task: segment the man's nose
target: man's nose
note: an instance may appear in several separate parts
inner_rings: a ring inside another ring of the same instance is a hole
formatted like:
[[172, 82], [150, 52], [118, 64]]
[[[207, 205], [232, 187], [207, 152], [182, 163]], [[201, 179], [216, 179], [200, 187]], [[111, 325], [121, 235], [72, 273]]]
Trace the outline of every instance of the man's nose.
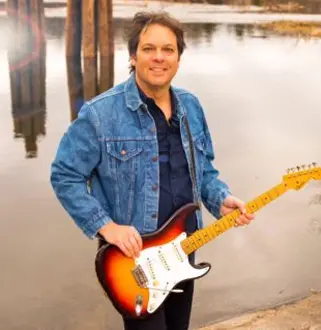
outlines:
[[154, 60], [159, 61], [163, 61], [164, 59], [164, 55], [162, 51], [163, 50], [156, 50], [155, 54], [154, 55]]

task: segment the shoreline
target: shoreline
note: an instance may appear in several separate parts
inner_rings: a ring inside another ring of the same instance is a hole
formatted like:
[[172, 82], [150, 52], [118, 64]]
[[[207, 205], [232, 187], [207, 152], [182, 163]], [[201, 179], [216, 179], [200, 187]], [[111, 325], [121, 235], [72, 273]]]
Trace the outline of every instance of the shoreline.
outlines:
[[[247, 24], [264, 23], [276, 21], [321, 22], [321, 14], [308, 14], [290, 13], [268, 12], [261, 7], [253, 6], [237, 7], [235, 6], [187, 3], [174, 3], [162, 1], [140, 0], [113, 0], [113, 18], [118, 19], [127, 20], [132, 19], [134, 12], [145, 10], [165, 10], [184, 23], [218, 23]], [[45, 17], [54, 17], [65, 18], [67, 13], [66, 0], [45, 0]], [[5, 6], [6, 1], [0, 0], [0, 16], [6, 16]]]

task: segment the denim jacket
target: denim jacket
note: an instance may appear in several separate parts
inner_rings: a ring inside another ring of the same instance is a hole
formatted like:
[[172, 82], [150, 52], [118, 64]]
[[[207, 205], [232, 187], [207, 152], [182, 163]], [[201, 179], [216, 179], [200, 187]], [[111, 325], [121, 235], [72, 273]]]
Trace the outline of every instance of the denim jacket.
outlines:
[[[72, 122], [60, 141], [56, 155], [51, 168], [51, 183], [58, 199], [64, 208], [87, 237], [91, 239], [95, 238], [100, 228], [112, 220], [119, 224], [134, 226], [142, 234], [157, 230], [157, 216], [159, 196], [159, 168], [157, 135], [154, 121], [146, 106], [140, 99], [134, 75], [131, 75], [128, 80], [97, 96], [83, 105], [76, 120]], [[182, 121], [186, 115], [189, 124], [194, 146], [197, 183], [193, 190], [195, 202], [202, 201], [206, 207], [216, 218], [220, 218], [220, 208], [223, 201], [230, 194], [228, 186], [218, 178], [219, 171], [212, 165], [214, 154], [211, 138], [202, 108], [197, 98], [186, 90], [171, 87], [177, 103], [177, 114], [180, 122], [182, 142], [191, 173], [190, 152], [187, 133]], [[198, 227], [203, 227], [201, 210], [196, 211]]]

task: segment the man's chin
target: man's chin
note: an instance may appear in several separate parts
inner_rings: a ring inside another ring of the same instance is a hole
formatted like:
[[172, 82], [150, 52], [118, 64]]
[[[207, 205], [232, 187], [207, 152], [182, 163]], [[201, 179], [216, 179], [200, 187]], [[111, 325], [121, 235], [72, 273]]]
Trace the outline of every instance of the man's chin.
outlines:
[[160, 88], [165, 87], [170, 85], [170, 82], [168, 80], [160, 79], [154, 79], [150, 81], [149, 80], [149, 84], [152, 86], [156, 88]]

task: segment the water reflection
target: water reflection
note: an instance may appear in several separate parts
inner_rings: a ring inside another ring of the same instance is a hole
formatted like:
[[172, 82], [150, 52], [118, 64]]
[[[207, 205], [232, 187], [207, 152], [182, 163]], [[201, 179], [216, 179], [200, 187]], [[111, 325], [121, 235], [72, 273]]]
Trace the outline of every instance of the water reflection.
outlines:
[[41, 8], [40, 3], [31, 9], [26, 3], [18, 3], [14, 1], [9, 1], [8, 14], [10, 29], [12, 32], [10, 42], [8, 45], [8, 63], [10, 82], [13, 124], [14, 128], [14, 138], [24, 140], [26, 158], [33, 158], [37, 156], [37, 143], [38, 137], [46, 135], [45, 124], [46, 119], [45, 82], [46, 70], [45, 66], [46, 52], [46, 44], [43, 35], [43, 8]]
[[[67, 76], [68, 84], [68, 91], [70, 106], [70, 119], [73, 120], [77, 117], [79, 111], [85, 101], [90, 99], [98, 94], [112, 87], [114, 83], [114, 55], [105, 57], [101, 57], [99, 69], [99, 72], [96, 72], [97, 68], [95, 61], [91, 58], [84, 58], [85, 66], [84, 64], [85, 69], [83, 71], [78, 57], [66, 57]], [[97, 77], [100, 73], [100, 80], [98, 81]]]
[[[46, 135], [46, 44], [42, 37], [44, 32], [47, 43], [52, 39], [60, 40], [62, 45], [65, 38], [65, 18], [48, 17], [43, 21], [40, 16], [36, 18], [35, 23], [31, 24], [23, 13], [23, 5], [18, 8], [12, 8], [9, 12], [9, 18], [0, 17], [0, 31], [10, 31], [4, 34], [5, 42], [8, 46], [8, 54], [12, 107], [12, 112], [14, 131], [14, 138], [23, 140], [25, 145], [25, 154], [27, 158], [36, 157], [38, 151], [37, 144], [40, 137]], [[107, 54], [101, 54], [99, 58], [95, 59], [77, 56], [66, 56], [66, 75], [70, 108], [70, 120], [75, 119], [84, 101], [113, 86], [114, 82], [114, 52], [112, 51]], [[241, 42], [246, 38], [270, 38], [272, 34], [262, 31], [256, 26], [252, 24], [221, 24], [199, 23], [185, 23], [187, 44], [192, 48], [200, 46], [215, 47], [213, 40], [218, 40], [218, 37], [229, 35], [235, 36]], [[112, 33], [110, 37], [111, 41], [115, 46], [116, 50], [126, 50], [125, 36], [131, 23], [127, 20], [114, 19]], [[33, 14], [29, 12], [29, 16]]]
[[114, 29], [112, 17], [112, 6], [111, 2], [105, 3], [96, 3], [96, 11], [93, 15], [81, 20], [81, 12], [85, 8], [81, 8], [81, 4], [74, 2], [68, 8], [69, 14], [66, 21], [66, 61], [71, 120], [75, 119], [80, 109], [84, 102], [107, 90], [113, 86], [114, 82]]

